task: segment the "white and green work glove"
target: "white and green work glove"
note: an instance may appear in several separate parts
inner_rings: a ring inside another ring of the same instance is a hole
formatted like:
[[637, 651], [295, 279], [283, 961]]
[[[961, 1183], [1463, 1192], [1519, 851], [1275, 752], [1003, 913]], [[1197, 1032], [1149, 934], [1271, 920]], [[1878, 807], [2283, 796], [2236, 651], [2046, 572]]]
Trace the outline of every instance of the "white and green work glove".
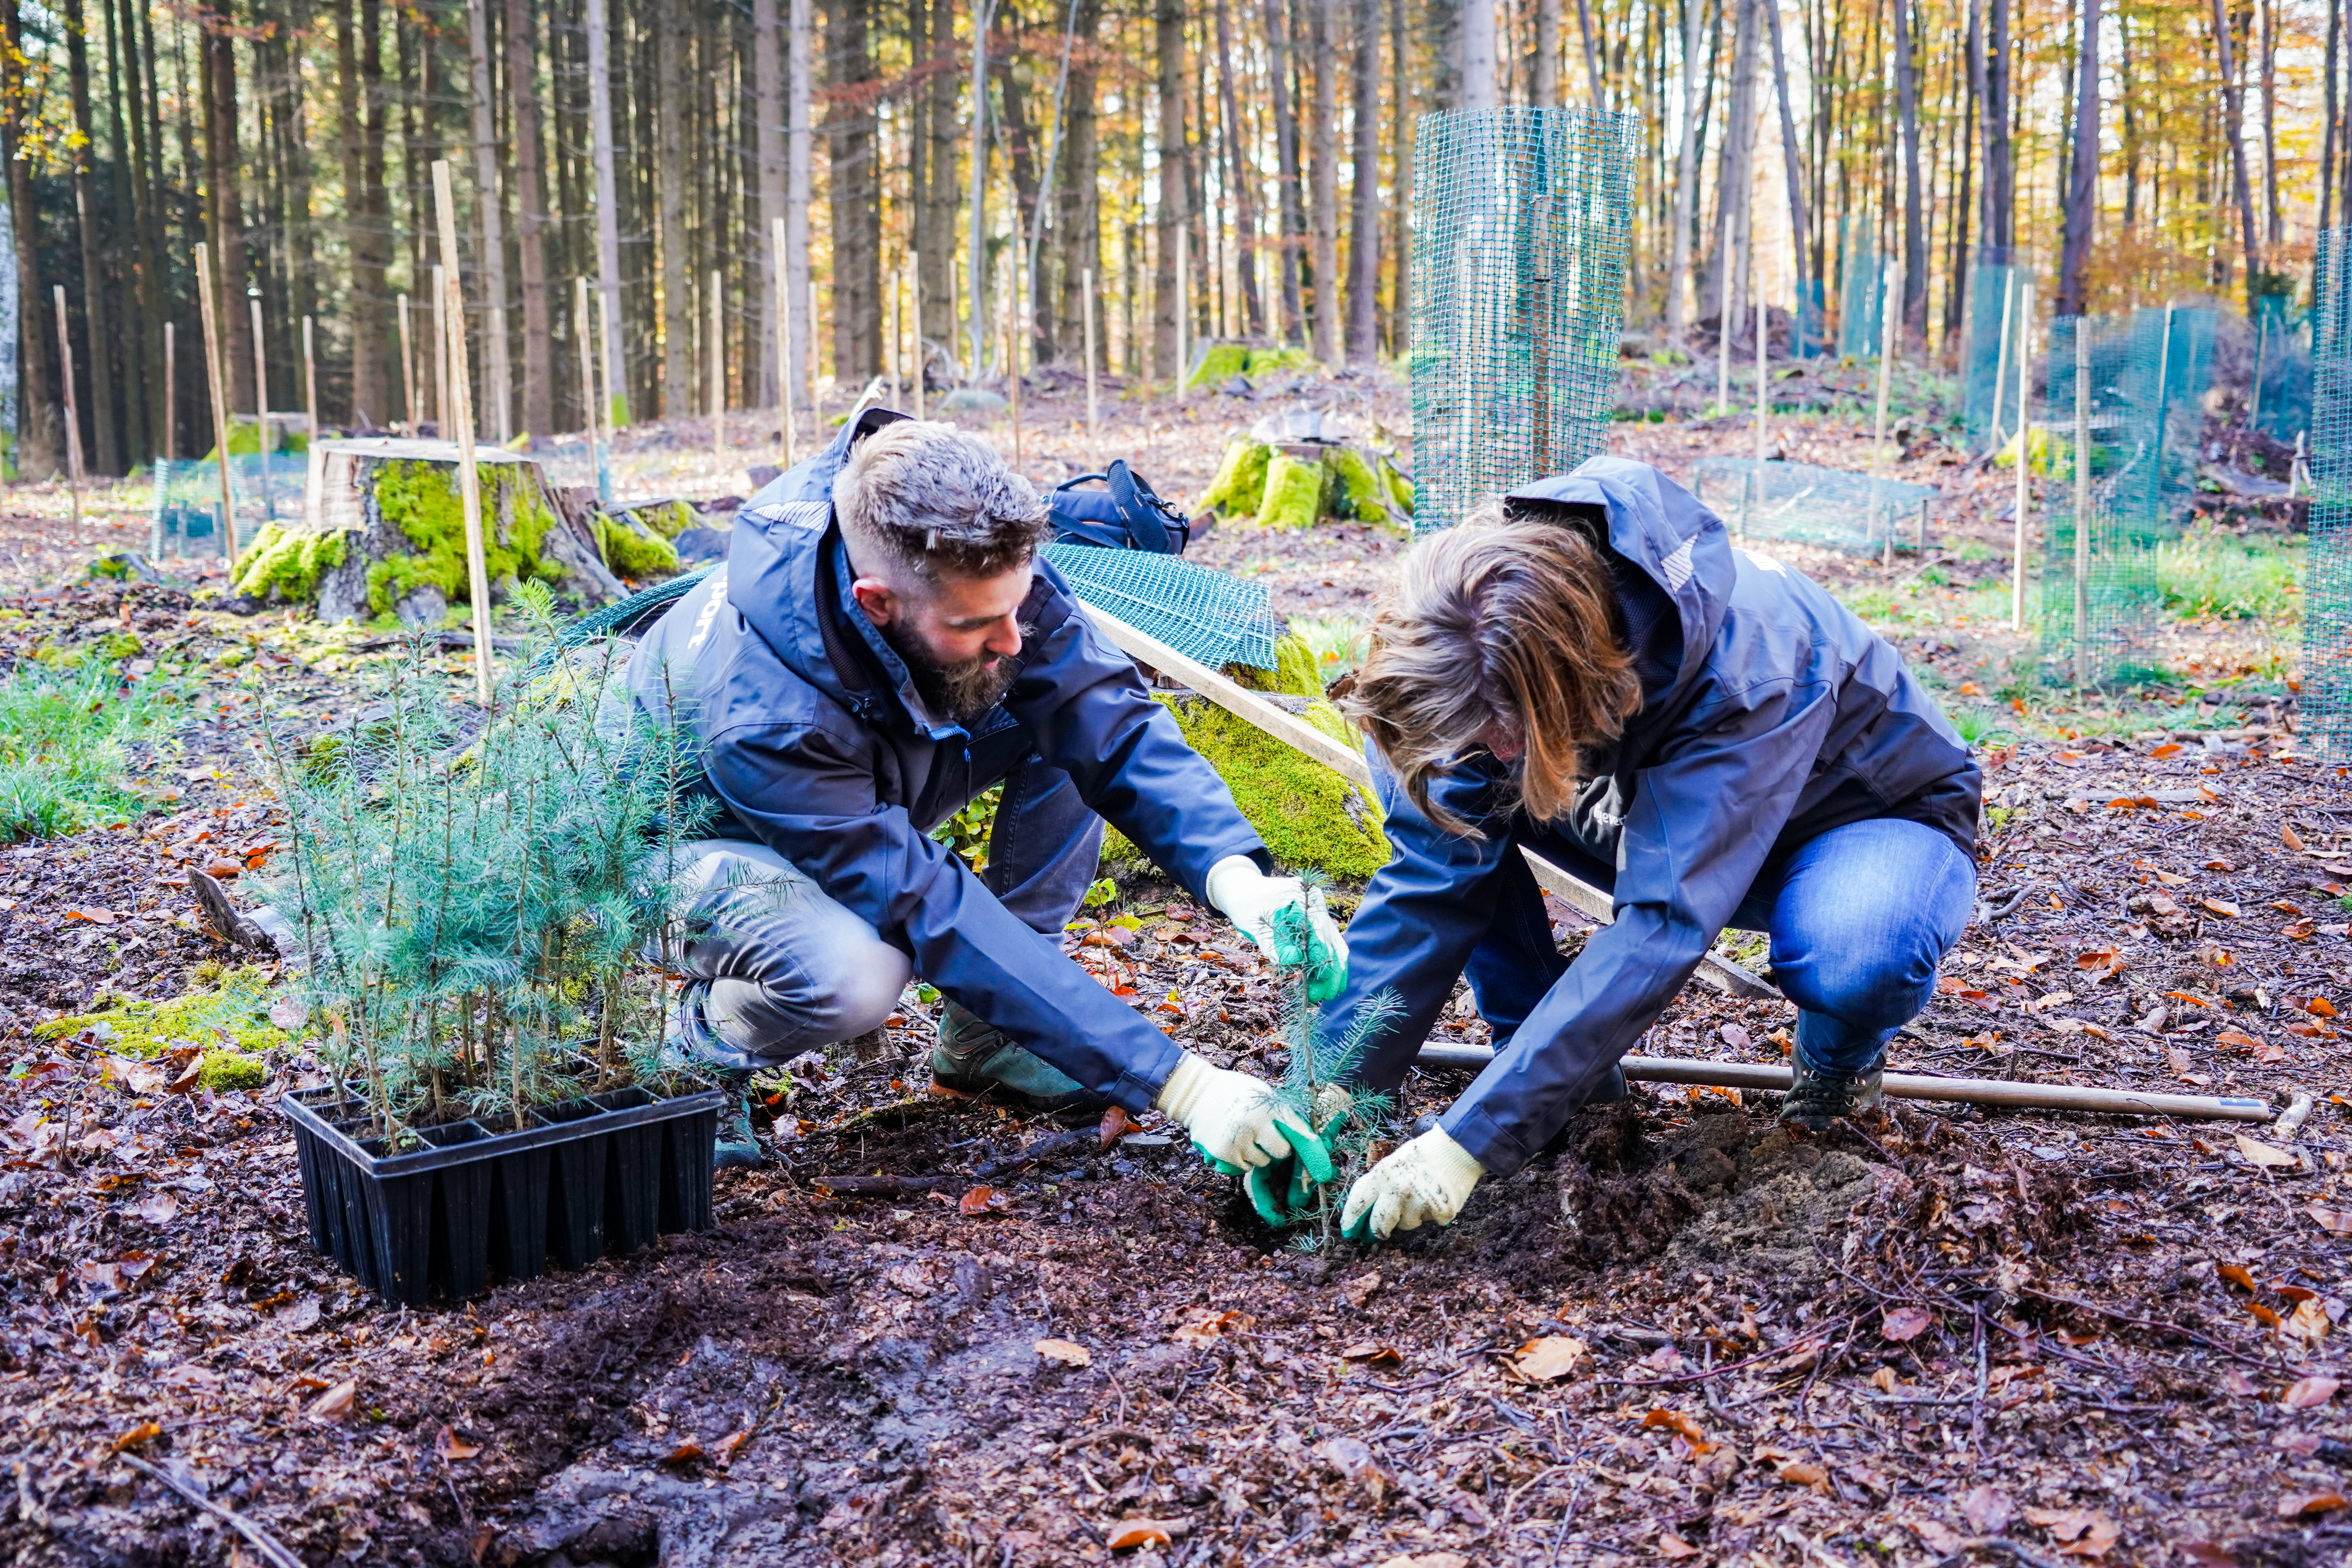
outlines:
[[[1197, 1152], [1213, 1169], [1229, 1175], [1251, 1174], [1279, 1161], [1296, 1161], [1313, 1181], [1328, 1183], [1337, 1172], [1328, 1149], [1303, 1120], [1281, 1103], [1271, 1085], [1248, 1074], [1216, 1068], [1188, 1051], [1171, 1073], [1155, 1102], [1158, 1109], [1187, 1131]], [[1266, 1215], [1270, 1223], [1279, 1223], [1277, 1215]]]
[[[1306, 1160], [1294, 1152], [1247, 1171], [1244, 1187], [1258, 1215], [1270, 1226], [1278, 1228], [1313, 1217], [1316, 1190], [1328, 1183], [1329, 1177], [1316, 1177]], [[1354, 1102], [1349, 1090], [1335, 1083], [1325, 1083], [1316, 1091], [1309, 1119], [1313, 1131], [1328, 1153], [1332, 1129], [1344, 1121]]]
[[1433, 1127], [1382, 1158], [1350, 1187], [1342, 1215], [1342, 1233], [1351, 1240], [1385, 1239], [1396, 1229], [1415, 1229], [1424, 1223], [1451, 1224], [1485, 1172], [1484, 1167], [1444, 1131]]
[[1223, 858], [1211, 868], [1204, 881], [1208, 901], [1255, 943], [1276, 970], [1306, 968], [1306, 1000], [1318, 1005], [1338, 995], [1344, 987], [1349, 952], [1339, 927], [1328, 913], [1322, 889], [1305, 887], [1297, 877], [1266, 877], [1250, 857], [1236, 855]]

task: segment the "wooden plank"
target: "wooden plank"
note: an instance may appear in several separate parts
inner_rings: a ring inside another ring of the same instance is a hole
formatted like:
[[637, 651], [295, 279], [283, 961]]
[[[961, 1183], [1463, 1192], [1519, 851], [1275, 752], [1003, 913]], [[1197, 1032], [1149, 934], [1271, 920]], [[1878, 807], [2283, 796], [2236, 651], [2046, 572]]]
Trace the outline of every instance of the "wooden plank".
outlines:
[[[1371, 772], [1363, 756], [1255, 691], [1092, 605], [1083, 606], [1107, 638], [1139, 662], [1176, 679], [1230, 712], [1340, 773], [1370, 794], [1375, 792]], [[1601, 924], [1613, 923], [1613, 901], [1608, 894], [1535, 852], [1522, 848], [1538, 886]], [[1743, 967], [1711, 952], [1702, 959], [1696, 975], [1705, 982], [1735, 996], [1777, 998], [1780, 993]]]

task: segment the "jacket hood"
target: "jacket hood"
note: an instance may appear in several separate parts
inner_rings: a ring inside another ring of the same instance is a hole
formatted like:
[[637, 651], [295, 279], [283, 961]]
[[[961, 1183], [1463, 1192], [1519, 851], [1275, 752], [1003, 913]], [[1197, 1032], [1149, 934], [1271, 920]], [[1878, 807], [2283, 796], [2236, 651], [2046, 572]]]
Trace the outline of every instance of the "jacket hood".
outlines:
[[1672, 602], [1680, 624], [1682, 646], [1675, 681], [1664, 700], [1669, 702], [1701, 677], [1724, 621], [1738, 572], [1727, 528], [1717, 517], [1687, 490], [1648, 463], [1603, 454], [1590, 458], [1572, 470], [1508, 491], [1505, 502], [1545, 502], [1597, 513], [1606, 521], [1608, 547], [1653, 579]]

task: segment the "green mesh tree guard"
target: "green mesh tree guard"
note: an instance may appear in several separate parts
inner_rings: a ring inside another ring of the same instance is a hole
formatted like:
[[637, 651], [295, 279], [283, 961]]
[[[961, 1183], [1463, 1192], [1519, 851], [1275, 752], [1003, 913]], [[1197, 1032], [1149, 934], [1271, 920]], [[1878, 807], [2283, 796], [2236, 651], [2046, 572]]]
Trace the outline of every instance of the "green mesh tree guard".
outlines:
[[1275, 645], [1277, 630], [1265, 584], [1243, 581], [1161, 553], [1057, 542], [1044, 549], [1040, 555], [1061, 574], [1076, 597], [1198, 661], [1216, 668], [1231, 663], [1268, 671], [1276, 668]]
[[1995, 440], [1996, 414], [2000, 439], [2013, 435], [2019, 426], [2018, 353], [2036, 279], [2031, 270], [2011, 265], [1979, 264], [1972, 268], [1962, 358], [1963, 422], [1971, 449], [1981, 450]]
[[2155, 546], [2174, 531], [2164, 479], [2168, 332], [2163, 310], [2137, 310], [2127, 317], [2060, 317], [2051, 324], [2046, 396], [2036, 423], [2047, 433], [2040, 649], [2047, 679], [2084, 689], [2132, 676], [2154, 661], [2143, 645], [2156, 602]]
[[1874, 244], [1866, 232], [1846, 233], [1842, 224], [1840, 265], [1841, 276], [1837, 353], [1841, 358], [1864, 359], [1875, 357], [1879, 351], [1882, 308], [1882, 267]]
[[1933, 488], [1804, 464], [1710, 457], [1692, 465], [1692, 492], [1724, 521], [1736, 539], [1785, 539], [1855, 554], [1879, 555], [1890, 542], [1907, 544], [1916, 537], [1923, 505], [1940, 494]]
[[2352, 760], [2352, 227], [2323, 231], [2315, 250], [2315, 303], [2312, 321], [2313, 399], [2310, 428], [2310, 466], [2313, 482], [2304, 598], [2304, 670], [2298, 709], [2303, 733], [2324, 754], [2340, 763]]
[[[151, 521], [151, 550], [159, 555], [172, 557], [213, 555], [226, 553], [219, 521], [221, 506], [218, 460], [158, 460], [155, 465]], [[231, 485], [236, 517], [236, 537], [240, 549], [269, 521], [292, 522], [302, 518], [308, 457], [302, 453], [272, 453], [266, 458], [257, 454], [235, 454], [229, 458]]]
[[1506, 108], [1423, 115], [1414, 148], [1410, 348], [1414, 428], [1415, 531], [1455, 524], [1481, 500], [1577, 464], [1600, 449], [1615, 399], [1626, 266], [1632, 228], [1636, 121], [1630, 116], [1588, 109]]
[[2284, 294], [2256, 295], [2251, 324], [2254, 340], [2253, 395], [2251, 400], [2250, 423], [2260, 433], [2289, 445], [2308, 432], [2312, 416], [2313, 364], [2308, 319], [2295, 314], [2292, 297]]

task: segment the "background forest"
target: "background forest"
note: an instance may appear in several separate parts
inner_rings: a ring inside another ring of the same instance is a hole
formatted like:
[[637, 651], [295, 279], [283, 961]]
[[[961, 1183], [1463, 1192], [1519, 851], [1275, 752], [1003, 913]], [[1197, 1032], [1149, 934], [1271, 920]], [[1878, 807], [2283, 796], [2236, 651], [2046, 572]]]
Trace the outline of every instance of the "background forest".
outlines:
[[1085, 291], [1098, 300], [1103, 371], [1164, 381], [1173, 373], [1180, 249], [1190, 341], [1237, 335], [1297, 342], [1332, 365], [1399, 351], [1416, 116], [1485, 102], [1599, 103], [1636, 119], [1641, 153], [1629, 349], [1670, 349], [1743, 300], [1750, 233], [1771, 304], [1818, 298], [1834, 334], [1846, 270], [1899, 261], [1908, 346], [1949, 360], [1978, 260], [2030, 267], [2063, 313], [2211, 294], [2298, 291], [2316, 232], [2344, 209], [2342, 12], [2289, 0], [227, 0], [220, 5], [5, 1], [5, 146], [16, 280], [20, 471], [40, 477], [60, 465], [55, 287], [64, 287], [89, 465], [108, 473], [211, 446], [192, 265], [198, 240], [217, 258], [230, 405], [256, 407], [248, 291], [257, 299], [271, 402], [300, 407], [302, 319], [314, 320], [320, 402], [330, 423], [373, 429], [433, 416], [431, 376], [404, 368], [401, 296], [413, 299], [412, 343], [430, 345], [433, 160], [457, 167], [483, 434], [547, 434], [583, 424], [572, 280], [590, 279], [617, 327], [607, 367], [624, 419], [705, 411], [715, 345], [730, 406], [776, 405], [780, 299], [788, 302], [795, 394], [864, 384], [919, 333], [934, 385], [999, 374], [1016, 270], [1030, 365], [1076, 365]]

